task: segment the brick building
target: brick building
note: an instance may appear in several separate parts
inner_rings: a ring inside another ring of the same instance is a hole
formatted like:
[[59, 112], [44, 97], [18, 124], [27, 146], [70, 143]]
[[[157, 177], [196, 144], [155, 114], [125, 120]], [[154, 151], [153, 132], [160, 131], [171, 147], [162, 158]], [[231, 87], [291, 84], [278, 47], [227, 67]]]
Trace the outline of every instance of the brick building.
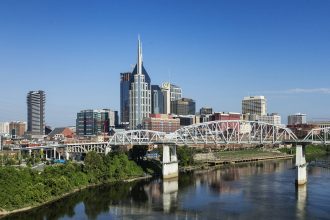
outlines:
[[180, 119], [174, 119], [172, 116], [164, 114], [150, 114], [148, 118], [144, 118], [143, 123], [144, 129], [149, 130], [164, 132], [169, 133], [173, 132], [179, 129], [180, 127]]

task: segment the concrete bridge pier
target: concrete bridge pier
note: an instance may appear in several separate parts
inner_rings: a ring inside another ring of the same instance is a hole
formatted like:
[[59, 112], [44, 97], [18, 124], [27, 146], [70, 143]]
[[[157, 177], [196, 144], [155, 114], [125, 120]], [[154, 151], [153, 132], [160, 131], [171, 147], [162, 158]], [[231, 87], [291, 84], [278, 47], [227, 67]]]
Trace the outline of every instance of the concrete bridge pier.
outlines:
[[176, 151], [176, 145], [174, 144], [164, 144], [163, 147], [163, 159], [162, 168], [163, 178], [166, 179], [177, 177], [178, 177], [178, 163]]
[[69, 152], [66, 150], [65, 151], [65, 160], [69, 160], [70, 158]]
[[105, 147], [105, 155], [109, 154], [111, 152], [111, 148], [109, 147]]
[[305, 145], [297, 145], [296, 148], [296, 185], [303, 185], [307, 183], [307, 165], [305, 157]]

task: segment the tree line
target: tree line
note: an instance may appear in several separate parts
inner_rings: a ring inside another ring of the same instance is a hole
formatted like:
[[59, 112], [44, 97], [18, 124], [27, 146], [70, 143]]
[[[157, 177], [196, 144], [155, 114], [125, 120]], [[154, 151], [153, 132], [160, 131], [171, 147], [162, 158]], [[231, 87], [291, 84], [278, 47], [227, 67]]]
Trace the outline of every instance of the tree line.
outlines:
[[83, 188], [89, 185], [112, 182], [141, 176], [145, 173], [135, 162], [130, 160], [126, 154], [121, 152], [104, 155], [97, 154], [96, 152], [89, 152], [86, 156], [83, 164], [74, 163], [69, 161], [65, 164], [48, 166], [42, 172], [34, 170], [30, 168], [26, 168], [7, 166], [0, 167], [0, 209], [8, 211], [36, 205], [43, 203], [62, 196], [65, 194], [74, 190]]

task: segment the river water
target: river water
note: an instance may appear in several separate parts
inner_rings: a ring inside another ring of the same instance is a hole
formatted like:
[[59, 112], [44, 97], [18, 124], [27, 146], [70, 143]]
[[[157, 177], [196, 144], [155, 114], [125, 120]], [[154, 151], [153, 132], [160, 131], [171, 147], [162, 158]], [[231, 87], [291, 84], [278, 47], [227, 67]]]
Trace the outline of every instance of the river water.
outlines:
[[56, 202], [30, 211], [9, 216], [4, 219], [31, 219], [35, 220], [42, 219], [90, 219], [94, 220], [117, 219], [249, 219], [330, 219], [330, 169], [308, 167], [308, 182], [306, 186], [296, 188], [294, 183], [295, 173], [292, 160], [279, 160], [239, 165], [206, 171], [197, 171], [187, 174], [180, 174], [179, 178], [166, 181], [159, 179], [144, 180], [132, 183], [123, 183], [87, 189]]

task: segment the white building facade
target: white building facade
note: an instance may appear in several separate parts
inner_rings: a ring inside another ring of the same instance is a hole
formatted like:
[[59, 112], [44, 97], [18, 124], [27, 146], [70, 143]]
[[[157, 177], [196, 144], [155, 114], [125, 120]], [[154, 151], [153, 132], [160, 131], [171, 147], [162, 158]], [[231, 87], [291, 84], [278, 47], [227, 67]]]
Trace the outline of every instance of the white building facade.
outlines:
[[265, 97], [263, 96], [251, 96], [247, 97], [244, 97], [242, 101], [242, 114], [258, 115], [259, 116], [267, 115], [267, 107], [266, 103], [267, 101]]
[[142, 129], [143, 125], [143, 119], [147, 117], [151, 114], [151, 85], [150, 78], [143, 66], [142, 52], [142, 48], [140, 39], [138, 39], [138, 57], [137, 64], [134, 69], [132, 74], [133, 74], [132, 80], [130, 84], [129, 97], [130, 104], [129, 111], [129, 115], [130, 129]]
[[277, 114], [270, 114], [272, 115], [267, 115], [257, 116], [257, 120], [263, 122], [275, 125], [279, 125], [283, 124], [281, 122], [281, 116]]

